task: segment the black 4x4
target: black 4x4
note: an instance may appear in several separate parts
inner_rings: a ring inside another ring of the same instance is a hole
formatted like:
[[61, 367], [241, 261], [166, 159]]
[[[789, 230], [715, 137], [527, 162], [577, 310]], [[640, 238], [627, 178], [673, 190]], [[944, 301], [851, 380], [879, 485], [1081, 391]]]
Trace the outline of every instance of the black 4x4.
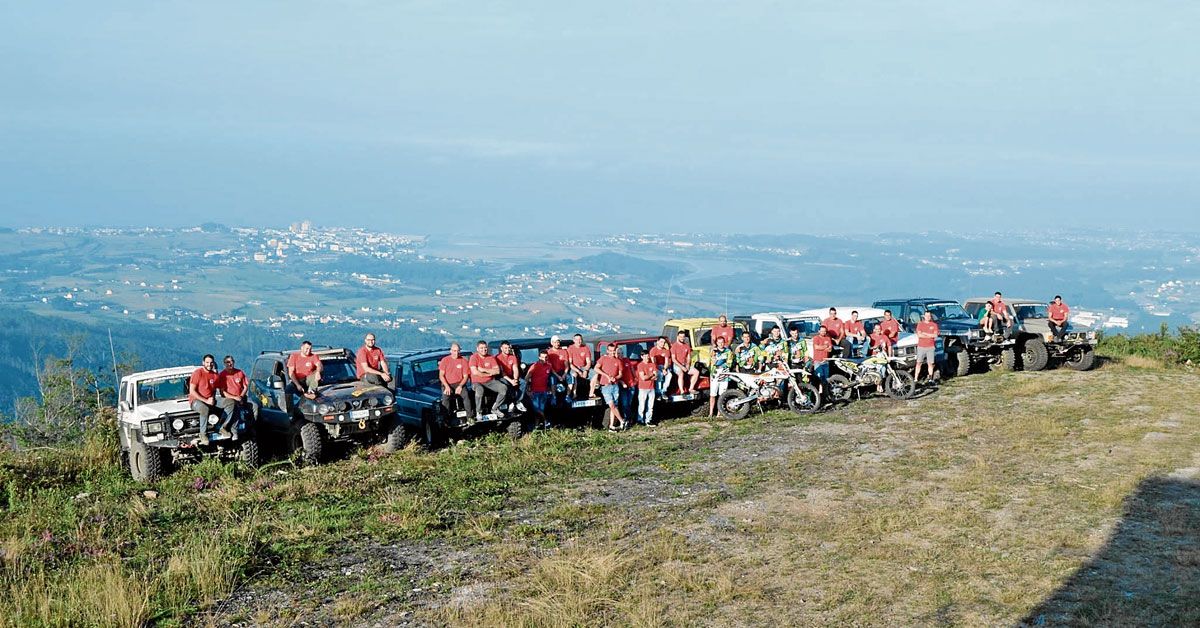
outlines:
[[[526, 430], [523, 421], [528, 403], [518, 405], [519, 400], [510, 404], [506, 414], [484, 414], [480, 417], [468, 416], [464, 409], [456, 409], [453, 415], [448, 415], [441, 406], [441, 387], [438, 376], [438, 362], [449, 354], [448, 349], [427, 349], [393, 353], [386, 356], [392, 372], [395, 389], [396, 424], [387, 439], [387, 450], [392, 451], [403, 447], [415, 440], [422, 447], [433, 447], [444, 438], [460, 438], [469, 430], [478, 426], [492, 426], [503, 425], [511, 436], [518, 437]], [[469, 359], [469, 353], [462, 356]]]
[[916, 324], [922, 320], [926, 311], [931, 312], [939, 327], [939, 333], [943, 341], [947, 369], [959, 376], [966, 376], [974, 365], [985, 364], [989, 361], [983, 332], [977, 319], [973, 318], [957, 301], [947, 299], [925, 298], [905, 299], [889, 299], [876, 301], [872, 307], [889, 310], [905, 332], [915, 333]]
[[353, 353], [347, 348], [314, 348], [313, 353], [321, 358], [322, 372], [317, 398], [312, 400], [303, 397], [287, 379], [286, 365], [290, 352], [264, 350], [255, 360], [251, 369], [248, 398], [255, 410], [260, 431], [280, 435], [291, 450], [302, 449], [305, 464], [319, 464], [324, 460], [328, 441], [350, 441], [362, 444], [377, 442], [393, 425], [393, 394], [386, 388], [365, 383], [357, 379]]

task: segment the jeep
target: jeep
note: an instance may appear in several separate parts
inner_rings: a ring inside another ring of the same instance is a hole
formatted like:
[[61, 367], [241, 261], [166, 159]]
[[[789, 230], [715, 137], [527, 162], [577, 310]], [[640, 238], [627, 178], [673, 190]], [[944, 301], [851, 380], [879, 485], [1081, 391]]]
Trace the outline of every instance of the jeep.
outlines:
[[[821, 326], [822, 321], [828, 316], [828, 307], [801, 311], [789, 325], [800, 328], [800, 337], [809, 338], [815, 335]], [[858, 311], [859, 320], [863, 322], [865, 332], [870, 335], [878, 323], [883, 320], [883, 310], [871, 307], [836, 306], [838, 317], [847, 322], [851, 312]], [[893, 356], [902, 359], [909, 368], [916, 366], [917, 335], [902, 330], [893, 348]], [[940, 370], [944, 371], [945, 356], [941, 339], [938, 339], [935, 351], [935, 358]], [[807, 356], [812, 357], [812, 342], [807, 346]]]
[[[1093, 368], [1096, 360], [1095, 352], [1096, 332], [1092, 330], [1074, 330], [1069, 322], [1063, 341], [1059, 341], [1050, 333], [1048, 306], [1047, 302], [1027, 299], [1006, 299], [1007, 310], [1012, 324], [991, 337], [986, 339], [991, 363], [1001, 365], [1010, 370], [1038, 371], [1047, 367], [1052, 360], [1059, 360], [1072, 369], [1082, 371]], [[982, 297], [966, 300], [964, 308], [969, 315], [978, 318], [989, 298]]]
[[898, 321], [902, 330], [910, 333], [915, 332], [916, 324], [921, 321], [925, 311], [930, 311], [938, 326], [945, 353], [946, 373], [964, 377], [969, 373], [973, 364], [986, 366], [989, 358], [986, 349], [987, 344], [978, 320], [967, 313], [957, 301], [946, 299], [924, 298], [890, 299], [876, 301], [873, 306], [880, 309], [889, 309]]
[[[441, 387], [438, 374], [438, 362], [449, 354], [449, 349], [444, 348], [398, 352], [386, 356], [392, 373], [395, 390], [396, 421], [395, 428], [388, 436], [386, 448], [391, 452], [415, 441], [423, 448], [432, 448], [445, 439], [461, 440], [472, 429], [496, 426], [503, 426], [511, 437], [518, 437], [526, 430], [523, 422], [526, 405], [518, 399], [509, 405], [508, 412], [498, 414], [488, 413], [477, 417], [469, 415], [464, 408], [456, 406], [453, 414], [447, 414], [441, 404]], [[489, 391], [485, 397], [486, 408], [491, 405], [487, 397], [493, 394]], [[468, 360], [470, 354], [462, 353]], [[519, 351], [527, 351], [527, 346]], [[514, 351], [518, 351], [514, 343]]]
[[386, 388], [362, 382], [357, 378], [354, 353], [346, 348], [314, 347], [313, 353], [321, 358], [322, 370], [316, 398], [311, 400], [303, 397], [288, 378], [286, 364], [291, 351], [263, 351], [254, 361], [249, 378], [249, 398], [257, 413], [260, 429], [281, 437], [288, 450], [301, 450], [304, 464], [317, 465], [326, 459], [330, 442], [352, 442], [358, 444], [370, 444], [378, 441], [394, 427], [393, 393]]
[[191, 375], [199, 366], [184, 366], [134, 373], [121, 378], [118, 394], [119, 436], [122, 456], [133, 478], [140, 481], [152, 482], [167, 474], [176, 462], [198, 459], [206, 455], [214, 455], [224, 459], [235, 458], [255, 469], [261, 462], [261, 454], [255, 431], [254, 415], [244, 411], [232, 427], [230, 436], [223, 436], [215, 430], [222, 417], [215, 415], [201, 417], [191, 409], [188, 399], [188, 383]]
[[[662, 334], [667, 337], [669, 343], [673, 344], [677, 339], [677, 333], [681, 331], [685, 332], [693, 350], [693, 359], [697, 362], [702, 378], [708, 377], [707, 367], [711, 354], [711, 336], [712, 328], [720, 321], [716, 318], [686, 318], [669, 320], [664, 323]], [[734, 329], [734, 335], [735, 343], [747, 328], [745, 324], [730, 317], [729, 323]]]

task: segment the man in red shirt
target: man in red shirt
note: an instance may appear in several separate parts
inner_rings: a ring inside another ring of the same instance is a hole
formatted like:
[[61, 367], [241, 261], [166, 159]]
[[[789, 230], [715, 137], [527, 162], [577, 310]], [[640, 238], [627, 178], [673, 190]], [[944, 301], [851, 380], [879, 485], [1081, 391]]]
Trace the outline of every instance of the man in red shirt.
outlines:
[[822, 321], [821, 325], [826, 328], [833, 343], [841, 348], [843, 355], [849, 357], [850, 349], [849, 343], [845, 339], [844, 322], [838, 317], [836, 308], [831, 307], [829, 310], [829, 316]]
[[881, 330], [888, 338], [892, 346], [897, 342], [900, 331], [899, 321], [895, 319], [890, 309], [886, 309], [882, 320], [876, 328]]
[[725, 347], [732, 347], [734, 343], [735, 328], [728, 323], [727, 315], [721, 314], [718, 318], [718, 324], [712, 328], [711, 335], [711, 342], [714, 347], [718, 338], [725, 338]]
[[591, 350], [584, 341], [581, 334], [574, 334], [573, 339], [573, 344], [566, 349], [568, 359], [567, 364], [568, 371], [567, 380], [570, 395], [573, 399], [577, 395], [579, 386], [586, 382], [590, 381], [589, 397], [595, 398], [595, 381], [590, 379], [592, 360]]
[[[671, 360], [673, 372], [679, 377], [679, 394], [684, 395], [694, 392], [699, 378], [699, 372], [694, 363], [692, 350], [685, 331], [678, 331], [676, 342], [671, 345]], [[685, 384], [690, 375], [690, 385]]]
[[480, 340], [476, 346], [476, 351], [469, 360], [470, 378], [475, 396], [476, 420], [482, 419], [486, 390], [497, 394], [490, 410], [492, 414], [502, 414], [509, 386], [495, 378], [500, 375], [501, 371], [498, 360], [490, 352], [487, 342]]
[[617, 348], [615, 344], [608, 344], [606, 354], [597, 361], [596, 370], [602, 396], [609, 409], [610, 419], [609, 429], [614, 431], [624, 426], [624, 421], [619, 407], [620, 399], [620, 382], [623, 372], [623, 365], [621, 360], [617, 355]]
[[892, 341], [888, 335], [883, 332], [882, 325], [877, 325], [870, 337], [870, 342], [873, 354], [881, 354], [891, 357], [893, 353]]
[[653, 426], [653, 411], [656, 395], [656, 384], [659, 377], [659, 369], [649, 352], [642, 355], [642, 360], [635, 365], [635, 379], [637, 383], [637, 421], [643, 425]]
[[656, 392], [657, 396], [665, 396], [670, 382], [673, 370], [672, 365], [672, 357], [668, 339], [664, 336], [658, 336], [655, 347], [651, 348], [648, 354], [655, 365], [659, 372], [656, 383]]
[[817, 335], [813, 337], [812, 341], [813, 353], [813, 374], [823, 381], [827, 381], [829, 374], [829, 366], [827, 361], [834, 347], [832, 338], [829, 334], [829, 329], [823, 326], [818, 329]]
[[216, 386], [221, 392], [221, 400], [219, 404], [225, 417], [219, 431], [222, 436], [228, 437], [232, 435], [230, 429], [237, 421], [246, 408], [245, 402], [248, 385], [245, 373], [236, 367], [234, 358], [227, 354], [223, 360], [225, 368], [217, 375]]
[[459, 397], [468, 417], [473, 415], [473, 403], [466, 385], [470, 371], [469, 362], [465, 357], [461, 356], [461, 349], [459, 343], [455, 342], [450, 345], [450, 353], [438, 362], [439, 381], [442, 389], [441, 404], [449, 417], [455, 416], [455, 412], [452, 402], [453, 397]]
[[994, 296], [990, 301], [992, 304], [992, 315], [995, 321], [1000, 323], [998, 330], [993, 323], [993, 328], [998, 332], [1003, 332], [1009, 325], [1011, 320], [1009, 316], [1007, 304], [1003, 301], [1001, 292], [997, 291]]
[[851, 311], [850, 320], [845, 322], [843, 329], [845, 336], [845, 340], [848, 344], [851, 350], [845, 355], [864, 357], [867, 353], [863, 350], [867, 343], [867, 337], [864, 324], [859, 318], [857, 310]]
[[289, 377], [296, 389], [302, 391], [303, 396], [309, 399], [315, 399], [319, 388], [322, 365], [320, 357], [312, 353], [312, 343], [305, 339], [301, 344], [299, 350], [289, 356], [287, 363], [287, 370]]
[[1060, 343], [1064, 340], [1070, 308], [1063, 301], [1061, 295], [1056, 295], [1048, 307], [1050, 331]]
[[917, 347], [917, 362], [913, 379], [920, 380], [923, 365], [928, 365], [928, 376], [934, 383], [940, 379], [935, 360], [936, 346], [939, 330], [938, 324], [934, 322], [932, 312], [925, 310], [923, 320], [916, 325], [916, 334], [918, 338]]
[[521, 370], [521, 364], [519, 356], [514, 352], [511, 343], [506, 340], [501, 342], [499, 352], [495, 357], [501, 369], [500, 380], [508, 386], [508, 399], [517, 407], [518, 411], [525, 411], [522, 401], [524, 396], [521, 386], [520, 374]]
[[369, 384], [384, 386], [391, 380], [383, 350], [375, 345], [376, 339], [374, 333], [368, 333], [364, 338], [364, 344], [356, 351], [356, 374], [359, 380]]
[[214, 356], [208, 354], [202, 357], [202, 366], [194, 370], [189, 379], [188, 388], [188, 399], [191, 409], [199, 415], [201, 436], [206, 433], [210, 415], [219, 415], [220, 411], [217, 406], [215, 395], [218, 388], [217, 384], [218, 376], [216, 369]]
[[551, 336], [551, 345], [548, 351], [548, 355], [547, 360], [551, 368], [551, 389], [556, 388], [559, 383], [567, 383], [567, 365], [569, 361], [569, 355], [566, 349], [561, 346], [561, 340], [558, 335]]
[[[637, 394], [636, 367], [640, 362], [640, 356], [636, 353], [622, 357], [622, 374], [620, 382], [620, 405], [623, 417], [633, 418], [634, 414], [633, 407]], [[632, 347], [626, 346], [624, 350], [628, 351]]]
[[540, 349], [537, 360], [526, 370], [525, 380], [531, 403], [535, 412], [541, 417], [541, 427], [549, 428], [549, 421], [546, 414], [546, 410], [550, 397], [550, 381], [553, 370], [548, 360], [549, 354], [547, 349]]

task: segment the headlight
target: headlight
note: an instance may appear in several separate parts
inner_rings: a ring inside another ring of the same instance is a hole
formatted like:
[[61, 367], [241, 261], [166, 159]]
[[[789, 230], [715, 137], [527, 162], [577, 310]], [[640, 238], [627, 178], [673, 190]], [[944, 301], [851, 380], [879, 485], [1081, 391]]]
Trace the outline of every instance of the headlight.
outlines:
[[391, 405], [394, 400], [393, 396], [387, 393], [382, 399], [382, 405]]
[[1086, 337], [1089, 340], [1095, 340], [1096, 338], [1096, 332], [1094, 331], [1091, 331], [1087, 332]]
[[185, 424], [182, 418], [178, 418], [172, 421], [172, 426], [174, 430], [179, 431], [183, 429]]
[[162, 434], [166, 428], [166, 419], [156, 419], [143, 422], [143, 434], [150, 435]]
[[349, 410], [350, 406], [349, 402], [343, 401], [335, 404], [338, 411], [344, 411]]
[[208, 417], [207, 421], [208, 425], [215, 425], [217, 424], [219, 419], [216, 415], [210, 414]]
[[317, 413], [321, 414], [325, 414], [330, 413], [333, 409], [331, 405], [327, 403], [317, 404], [316, 409]]

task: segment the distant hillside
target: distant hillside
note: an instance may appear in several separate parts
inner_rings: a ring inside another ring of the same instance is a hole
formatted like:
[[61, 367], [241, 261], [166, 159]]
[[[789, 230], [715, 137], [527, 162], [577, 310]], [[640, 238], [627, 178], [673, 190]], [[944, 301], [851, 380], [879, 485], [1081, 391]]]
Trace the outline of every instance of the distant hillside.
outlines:
[[690, 272], [690, 266], [684, 263], [672, 263], [645, 259], [619, 253], [602, 253], [574, 259], [560, 260], [549, 263], [545, 262], [519, 264], [511, 269], [513, 273], [534, 272], [543, 270], [568, 271], [580, 271], [602, 273], [616, 277], [628, 277], [641, 279], [651, 283], [664, 282], [675, 276], [679, 276]]

